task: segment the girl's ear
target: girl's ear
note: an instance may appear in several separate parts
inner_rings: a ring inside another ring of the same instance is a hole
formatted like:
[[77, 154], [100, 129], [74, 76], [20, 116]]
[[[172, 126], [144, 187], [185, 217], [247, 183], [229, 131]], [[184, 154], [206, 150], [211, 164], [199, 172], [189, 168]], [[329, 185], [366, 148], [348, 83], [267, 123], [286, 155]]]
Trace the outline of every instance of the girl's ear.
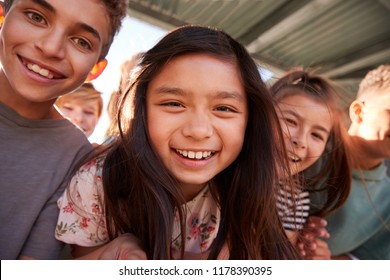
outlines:
[[354, 100], [350, 106], [349, 111], [350, 118], [352, 122], [357, 123], [361, 123], [361, 122], [363, 118], [363, 113], [364, 101]]
[[95, 65], [90, 72], [87, 77], [86, 82], [89, 82], [95, 79], [100, 76], [100, 75], [104, 70], [106, 67], [108, 63], [109, 62], [105, 59], [104, 59], [95, 64]]

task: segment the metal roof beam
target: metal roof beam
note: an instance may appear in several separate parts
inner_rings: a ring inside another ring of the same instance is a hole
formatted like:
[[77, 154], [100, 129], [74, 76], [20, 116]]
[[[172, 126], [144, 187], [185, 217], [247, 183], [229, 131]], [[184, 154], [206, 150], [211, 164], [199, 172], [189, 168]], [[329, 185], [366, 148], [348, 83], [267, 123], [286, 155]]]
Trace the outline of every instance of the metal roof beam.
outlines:
[[358, 59], [356, 59], [350, 62], [340, 66], [332, 70], [322, 73], [324, 75], [330, 78], [339, 77], [359, 69], [369, 66], [382, 63], [384, 61], [390, 61], [390, 49], [385, 49]]
[[337, 0], [314, 0], [307, 4], [300, 9], [266, 31], [258, 38], [248, 45], [247, 49], [252, 53], [260, 52], [265, 49], [273, 43], [279, 39], [289, 34], [293, 29], [297, 28], [303, 24], [309, 22], [313, 18], [317, 17], [322, 14], [324, 10], [328, 9], [335, 4], [340, 2]]

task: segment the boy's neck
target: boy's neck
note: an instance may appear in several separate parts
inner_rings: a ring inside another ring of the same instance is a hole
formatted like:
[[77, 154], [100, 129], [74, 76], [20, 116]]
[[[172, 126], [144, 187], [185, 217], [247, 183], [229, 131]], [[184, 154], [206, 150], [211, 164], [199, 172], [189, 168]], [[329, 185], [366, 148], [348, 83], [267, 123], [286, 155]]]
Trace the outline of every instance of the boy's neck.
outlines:
[[369, 170], [375, 168], [381, 164], [384, 160], [384, 158], [378, 157], [371, 152], [370, 148], [373, 144], [363, 138], [359, 136], [350, 134], [351, 144], [351, 148], [353, 160], [352, 161], [352, 166], [354, 169]]

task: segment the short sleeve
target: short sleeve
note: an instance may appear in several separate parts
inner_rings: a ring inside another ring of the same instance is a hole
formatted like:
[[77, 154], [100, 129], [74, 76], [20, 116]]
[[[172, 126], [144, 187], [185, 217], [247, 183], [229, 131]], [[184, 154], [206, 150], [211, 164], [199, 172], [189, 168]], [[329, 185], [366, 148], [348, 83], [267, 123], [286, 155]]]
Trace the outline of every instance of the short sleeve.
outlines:
[[59, 210], [59, 215], [55, 232], [56, 239], [68, 244], [73, 244], [86, 247], [91, 247], [101, 245], [108, 242], [108, 236], [105, 223], [105, 217], [103, 199], [103, 188], [101, 176], [102, 162], [95, 159], [82, 166], [72, 178], [67, 188], [57, 202]]

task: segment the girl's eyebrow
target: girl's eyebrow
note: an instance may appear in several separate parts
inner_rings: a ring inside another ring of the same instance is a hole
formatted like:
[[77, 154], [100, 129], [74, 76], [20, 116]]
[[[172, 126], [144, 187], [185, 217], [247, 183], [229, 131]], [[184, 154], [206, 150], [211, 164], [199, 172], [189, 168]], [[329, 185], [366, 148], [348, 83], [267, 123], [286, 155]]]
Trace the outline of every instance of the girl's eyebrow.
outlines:
[[[235, 91], [227, 92], [229, 91], [219, 91], [211, 98], [218, 99], [228, 99], [230, 98], [242, 101], [244, 100], [244, 97], [239, 93]], [[163, 86], [156, 89], [157, 94], [158, 93], [165, 93], [170, 94], [181, 95], [185, 96], [188, 94], [186, 92], [179, 88], [166, 86]]]
[[[51, 12], [55, 14], [57, 13], [57, 11], [51, 4], [44, 0], [32, 0], [34, 3]], [[83, 29], [91, 34], [95, 37], [100, 41], [101, 39], [99, 33], [94, 28], [87, 24], [83, 23], [79, 23], [79, 27], [82, 29]]]
[[243, 95], [236, 91], [221, 91], [220, 93], [219, 91], [215, 97], [215, 98], [220, 99], [228, 99], [230, 98], [235, 99], [241, 101], [243, 101], [245, 99]]
[[[288, 110], [283, 110], [283, 113], [287, 113], [292, 115], [297, 118], [301, 120], [303, 119], [295, 110], [287, 109]], [[324, 127], [321, 125], [317, 125], [319, 124], [313, 126], [313, 127], [318, 130], [323, 131], [325, 133], [330, 134], [330, 131], [329, 131]]]
[[186, 93], [182, 90], [180, 88], [174, 87], [165, 86], [161, 86], [156, 89], [155, 92], [159, 94], [167, 94], [182, 95], [186, 95]]

